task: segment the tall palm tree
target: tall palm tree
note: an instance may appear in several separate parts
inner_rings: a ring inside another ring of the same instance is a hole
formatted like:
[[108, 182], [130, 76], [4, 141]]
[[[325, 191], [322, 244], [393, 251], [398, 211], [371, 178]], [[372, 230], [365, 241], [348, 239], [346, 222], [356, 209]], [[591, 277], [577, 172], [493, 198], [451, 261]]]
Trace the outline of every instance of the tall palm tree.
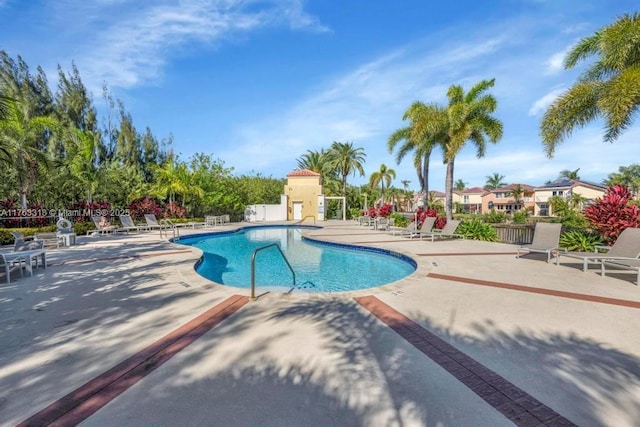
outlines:
[[510, 196], [514, 198], [514, 201], [516, 205], [520, 205], [522, 202], [524, 194], [524, 190], [522, 186], [518, 183], [510, 192]]
[[454, 190], [458, 191], [462, 191], [465, 190], [467, 183], [462, 180], [463, 179], [458, 179], [454, 184], [453, 186]]
[[307, 150], [307, 153], [303, 154], [297, 161], [298, 168], [303, 169], [307, 169], [317, 173], [323, 174], [327, 168], [327, 152], [323, 149], [320, 151]]
[[488, 176], [486, 176], [486, 180], [487, 179], [485, 184], [484, 189], [489, 190], [493, 190], [504, 186], [507, 185], [504, 181], [505, 176], [500, 174], [496, 172], [495, 171], [492, 175]]
[[411, 182], [410, 180], [401, 180], [401, 184], [403, 185], [403, 188], [405, 191], [408, 190], [408, 187]]
[[631, 125], [634, 114], [640, 105], [640, 20], [640, 14], [636, 13], [620, 16], [613, 24], [603, 27], [594, 34], [579, 41], [567, 54], [564, 61], [565, 70], [572, 68], [581, 62], [595, 56], [595, 60], [579, 78], [575, 84], [556, 99], [546, 111], [541, 122], [540, 131], [547, 156], [552, 157], [556, 146], [572, 133], [574, 128], [583, 126], [599, 117], [603, 118], [605, 123], [604, 141], [612, 142], [627, 128]]
[[384, 204], [384, 196], [385, 182], [388, 189], [392, 181], [396, 176], [394, 169], [388, 168], [385, 164], [381, 164], [379, 171], [373, 172], [370, 177], [369, 183], [372, 188], [376, 187], [379, 183], [381, 187], [381, 194], [382, 204]]
[[467, 142], [471, 141], [477, 148], [477, 157], [484, 157], [487, 142], [495, 143], [502, 137], [503, 129], [502, 122], [492, 116], [497, 107], [497, 102], [494, 96], [484, 93], [495, 84], [495, 79], [490, 80], [483, 80], [475, 85], [465, 94], [464, 89], [458, 85], [452, 85], [447, 92], [449, 103], [445, 111], [447, 119], [441, 119], [441, 125], [446, 126], [447, 136], [443, 144], [445, 159], [447, 166], [445, 184], [445, 211], [448, 220], [452, 218], [453, 204], [452, 196], [453, 190], [454, 163], [456, 155], [460, 152]]
[[49, 158], [43, 149], [46, 139], [59, 129], [59, 124], [55, 119], [48, 117], [30, 117], [25, 105], [14, 100], [8, 100], [8, 109], [3, 120], [0, 120], [0, 145], [5, 153], [9, 155], [9, 161], [16, 176], [22, 209], [27, 209], [27, 197], [40, 176], [41, 172], [50, 166]]
[[619, 166], [618, 172], [609, 174], [607, 179], [603, 181], [606, 186], [612, 186], [616, 184], [620, 184], [629, 188], [630, 191], [638, 198], [640, 194], [640, 164], [633, 164], [627, 167], [623, 166]]
[[576, 168], [578, 169], [572, 171], [570, 170], [562, 170], [559, 174], [559, 179], [563, 179], [578, 180], [580, 179], [578, 172], [581, 168]]
[[327, 153], [328, 164], [333, 172], [334, 171], [341, 177], [342, 187], [342, 196], [346, 197], [347, 176], [358, 172], [361, 176], [365, 175], [363, 166], [366, 156], [362, 147], [355, 148], [352, 142], [342, 143], [334, 141]]
[[75, 128], [70, 131], [70, 140], [72, 143], [68, 152], [69, 166], [72, 174], [82, 185], [86, 193], [88, 202], [92, 202], [92, 198], [96, 191], [98, 186], [98, 169], [97, 162], [99, 139], [98, 135], [90, 131], [81, 131]]
[[414, 102], [407, 110], [403, 116], [403, 120], [409, 120], [409, 126], [397, 130], [388, 138], [388, 149], [391, 153], [401, 141], [405, 141], [398, 148], [396, 155], [396, 161], [398, 165], [408, 153], [414, 152], [413, 165], [416, 169], [421, 188], [425, 198], [424, 202], [427, 206], [427, 195], [429, 192], [429, 169], [430, 157], [434, 148], [439, 145], [438, 135], [433, 130], [423, 125], [424, 122], [430, 120], [437, 107], [433, 105], [427, 105], [421, 102]]

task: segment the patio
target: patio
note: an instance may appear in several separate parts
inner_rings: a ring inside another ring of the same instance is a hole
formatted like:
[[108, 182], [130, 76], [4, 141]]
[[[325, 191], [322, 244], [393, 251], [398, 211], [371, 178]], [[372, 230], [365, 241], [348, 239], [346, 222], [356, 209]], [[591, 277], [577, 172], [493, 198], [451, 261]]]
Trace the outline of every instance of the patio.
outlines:
[[[600, 277], [598, 268], [583, 274], [580, 260], [560, 266], [547, 263], [544, 253], [515, 258], [516, 245], [461, 240], [419, 241], [359, 227], [355, 222], [329, 221], [322, 230], [307, 232], [318, 239], [388, 248], [414, 257], [419, 268], [411, 277], [379, 288], [345, 294], [263, 294], [257, 301], [247, 302], [248, 290], [219, 286], [200, 277], [192, 270], [200, 251], [161, 240], [157, 232], [78, 238], [78, 246], [46, 253], [49, 266], [0, 287], [0, 425], [15, 425], [28, 419], [31, 424], [57, 421], [62, 425], [170, 425], [453, 426], [548, 425], [631, 426], [640, 418], [640, 287], [633, 284], [635, 273], [622, 272]], [[180, 235], [203, 231], [184, 228]], [[217, 230], [236, 227], [230, 223]]]

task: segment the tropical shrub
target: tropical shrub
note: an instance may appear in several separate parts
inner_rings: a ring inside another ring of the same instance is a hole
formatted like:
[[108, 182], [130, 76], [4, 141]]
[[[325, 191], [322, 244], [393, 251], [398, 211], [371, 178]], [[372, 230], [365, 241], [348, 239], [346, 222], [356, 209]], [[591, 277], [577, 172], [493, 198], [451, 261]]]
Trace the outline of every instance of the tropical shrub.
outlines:
[[499, 212], [494, 209], [490, 209], [492, 210], [488, 213], [483, 215], [482, 218], [483, 222], [488, 223], [494, 224], [501, 223], [505, 223], [507, 219], [507, 214], [503, 212]]
[[434, 224], [434, 228], [439, 229], [443, 229], [446, 224], [447, 221], [445, 216], [438, 216]]
[[389, 219], [394, 219], [394, 222], [395, 226], [401, 227], [405, 227], [408, 225], [409, 221], [406, 217], [402, 215], [397, 213], [392, 213], [394, 214], [389, 215]]
[[632, 198], [631, 192], [624, 186], [617, 184], [608, 188], [603, 197], [596, 199], [595, 203], [587, 207], [584, 212], [585, 216], [595, 230], [603, 236], [609, 245], [613, 244], [624, 229], [631, 227], [640, 227], [640, 211], [637, 205], [629, 203]]
[[135, 200], [128, 206], [129, 214], [133, 219], [141, 220], [144, 216], [144, 214], [153, 214], [158, 218], [162, 217], [162, 209], [157, 205], [155, 201], [148, 196], [143, 197]]
[[165, 205], [163, 214], [164, 218], [186, 218], [186, 208], [181, 206], [177, 202], [173, 201]]
[[478, 219], [464, 220], [457, 228], [456, 233], [464, 235], [467, 239], [486, 241], [494, 242], [498, 241], [498, 234], [493, 226]]
[[562, 234], [560, 238], [559, 246], [570, 251], [595, 252], [595, 247], [605, 243], [605, 239], [599, 234], [585, 230], [570, 230]]
[[583, 198], [573, 196], [568, 199], [558, 196], [554, 196], [549, 199], [549, 203], [555, 215], [559, 217], [560, 221], [564, 227], [574, 229], [580, 229], [589, 227], [589, 223], [582, 212], [582, 204]]
[[378, 216], [383, 217], [388, 217], [392, 212], [392, 206], [389, 204], [385, 204], [378, 209], [377, 214]]
[[512, 217], [513, 223], [518, 224], [526, 224], [528, 220], [529, 216], [529, 212], [526, 210], [521, 210], [514, 212]]
[[356, 208], [350, 208], [349, 211], [349, 218], [353, 219], [357, 219], [359, 216], [363, 215], [363, 213], [360, 209]]

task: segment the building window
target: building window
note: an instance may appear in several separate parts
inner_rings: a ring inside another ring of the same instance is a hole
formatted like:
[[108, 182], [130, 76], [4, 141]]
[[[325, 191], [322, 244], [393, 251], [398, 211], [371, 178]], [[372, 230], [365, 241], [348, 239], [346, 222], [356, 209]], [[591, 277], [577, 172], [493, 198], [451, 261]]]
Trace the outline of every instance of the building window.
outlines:
[[468, 204], [469, 202], [469, 197], [468, 195], [464, 195], [463, 198], [463, 203]]
[[553, 191], [552, 194], [554, 196], [562, 196], [564, 195], [564, 191], [562, 190], [556, 190], [558, 191]]

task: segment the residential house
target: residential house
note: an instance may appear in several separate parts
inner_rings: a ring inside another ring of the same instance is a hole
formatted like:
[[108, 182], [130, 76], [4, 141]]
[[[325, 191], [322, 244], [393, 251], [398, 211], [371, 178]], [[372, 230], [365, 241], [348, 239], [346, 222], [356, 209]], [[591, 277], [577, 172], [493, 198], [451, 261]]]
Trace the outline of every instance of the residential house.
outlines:
[[534, 216], [554, 216], [549, 201], [554, 196], [558, 196], [569, 200], [574, 194], [581, 196], [584, 200], [584, 206], [587, 206], [597, 198], [603, 196], [606, 190], [605, 186], [586, 182], [580, 180], [562, 179], [535, 188], [535, 193]]
[[482, 213], [482, 196], [488, 191], [480, 187], [471, 188], [453, 192], [453, 205], [459, 207], [458, 212], [471, 213]]
[[[534, 198], [534, 187], [526, 184], [512, 184], [491, 190], [487, 190], [482, 196], [482, 213], [487, 213], [493, 210], [499, 212], [503, 212], [508, 214], [516, 212], [524, 208], [533, 210], [535, 205]], [[519, 187], [523, 190], [521, 198], [517, 201], [512, 192]]]

